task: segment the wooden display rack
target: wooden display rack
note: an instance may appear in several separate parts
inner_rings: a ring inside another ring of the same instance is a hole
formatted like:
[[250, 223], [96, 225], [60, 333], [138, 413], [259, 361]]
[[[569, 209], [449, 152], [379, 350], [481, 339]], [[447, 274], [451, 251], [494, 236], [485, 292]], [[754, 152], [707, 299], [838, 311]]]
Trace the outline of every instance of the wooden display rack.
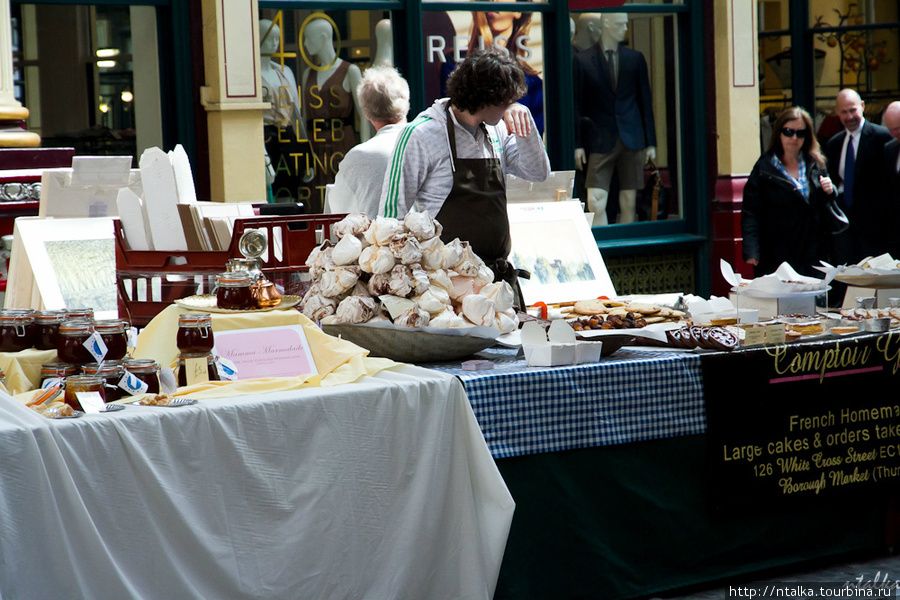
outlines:
[[268, 238], [270, 247], [260, 259], [261, 270], [267, 278], [283, 288], [285, 294], [302, 295], [309, 283], [304, 274], [309, 270], [304, 263], [310, 252], [324, 239], [330, 239], [331, 226], [347, 215], [308, 215], [268, 216], [236, 219], [231, 243], [227, 251], [137, 251], [128, 248], [122, 224], [118, 219], [114, 220], [117, 295], [119, 317], [138, 327], [143, 327], [156, 315], [176, 300], [192, 295], [211, 292], [215, 283], [215, 275], [225, 271], [228, 259], [241, 257], [239, 241], [246, 230], [262, 230]]

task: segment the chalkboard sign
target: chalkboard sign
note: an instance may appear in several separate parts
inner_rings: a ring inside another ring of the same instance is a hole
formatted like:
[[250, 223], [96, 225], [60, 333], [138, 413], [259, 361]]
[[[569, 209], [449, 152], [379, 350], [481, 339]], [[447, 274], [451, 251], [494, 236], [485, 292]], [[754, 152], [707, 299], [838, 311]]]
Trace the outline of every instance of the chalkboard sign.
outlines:
[[709, 489], [713, 507], [718, 510], [769, 510], [780, 507], [796, 507], [890, 492], [900, 481], [900, 332], [809, 342], [703, 356], [702, 360], [708, 424]]

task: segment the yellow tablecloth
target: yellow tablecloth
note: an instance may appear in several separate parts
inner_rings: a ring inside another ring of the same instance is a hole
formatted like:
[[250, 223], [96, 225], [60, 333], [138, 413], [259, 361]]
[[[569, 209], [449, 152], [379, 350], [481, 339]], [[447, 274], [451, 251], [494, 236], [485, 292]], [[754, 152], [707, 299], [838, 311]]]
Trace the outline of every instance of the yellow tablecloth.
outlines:
[[57, 361], [57, 350], [47, 350], [27, 349], [17, 352], [6, 352], [0, 353], [0, 368], [5, 376], [5, 389], [12, 395], [18, 394], [40, 387], [40, 371], [43, 364]]
[[[368, 357], [369, 351], [355, 344], [326, 334], [310, 320], [297, 310], [287, 309], [264, 312], [244, 313], [211, 313], [213, 333], [238, 329], [298, 325], [303, 327], [319, 372], [318, 376], [278, 377], [226, 382], [212, 382], [179, 388], [177, 395], [189, 394], [193, 398], [230, 397], [247, 394], [289, 390], [317, 386], [330, 386], [353, 382], [364, 376], [371, 375], [400, 364], [389, 359]], [[178, 355], [176, 340], [178, 325], [178, 315], [189, 311], [176, 305], [168, 307], [155, 317], [139, 335], [134, 357], [156, 360], [163, 367], [174, 365]]]

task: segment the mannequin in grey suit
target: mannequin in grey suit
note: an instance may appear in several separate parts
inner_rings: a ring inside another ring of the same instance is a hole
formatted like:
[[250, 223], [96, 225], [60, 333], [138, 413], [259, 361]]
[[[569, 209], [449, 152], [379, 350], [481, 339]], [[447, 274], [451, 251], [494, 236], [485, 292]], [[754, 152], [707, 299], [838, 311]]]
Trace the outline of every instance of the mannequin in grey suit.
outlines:
[[586, 169], [587, 202], [594, 215], [594, 225], [607, 225], [606, 206], [613, 172], [618, 171], [620, 184], [619, 203], [619, 223], [634, 222], [637, 189], [643, 188], [643, 164], [656, 158], [656, 142], [647, 64], [641, 53], [621, 46], [627, 32], [628, 18], [625, 13], [603, 13], [600, 19], [580, 19], [578, 25], [590, 33], [592, 45], [576, 55], [574, 62], [576, 133], [575, 163], [578, 169]]

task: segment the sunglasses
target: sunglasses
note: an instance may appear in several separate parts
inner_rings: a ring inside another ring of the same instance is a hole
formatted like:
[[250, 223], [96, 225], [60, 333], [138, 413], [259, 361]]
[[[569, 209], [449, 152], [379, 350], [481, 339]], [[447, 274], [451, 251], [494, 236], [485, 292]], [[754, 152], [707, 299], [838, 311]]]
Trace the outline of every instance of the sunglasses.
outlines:
[[808, 129], [796, 129], [785, 127], [780, 130], [782, 135], [789, 138], [795, 135], [800, 139], [805, 139], [808, 134]]

